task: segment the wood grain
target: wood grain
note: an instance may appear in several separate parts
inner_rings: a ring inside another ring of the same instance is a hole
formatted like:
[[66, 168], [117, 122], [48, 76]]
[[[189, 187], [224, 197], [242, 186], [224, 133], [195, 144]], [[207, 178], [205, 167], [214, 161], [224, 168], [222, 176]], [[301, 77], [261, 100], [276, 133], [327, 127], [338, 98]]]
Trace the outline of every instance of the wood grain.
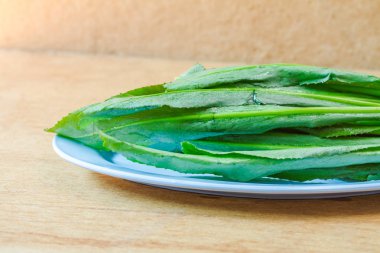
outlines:
[[[124, 58], [112, 56], [92, 56], [69, 54], [48, 54], [12, 52], [1, 51], [0, 56], [0, 137], [1, 141], [0, 152], [0, 252], [7, 252], [163, 252], [369, 252], [378, 252], [380, 244], [378, 237], [380, 230], [380, 195], [328, 200], [284, 201], [215, 197], [170, 191], [137, 184], [90, 172], [68, 163], [59, 158], [51, 148], [52, 135], [42, 131], [68, 112], [81, 106], [104, 99], [111, 95], [136, 87], [171, 80], [193, 62], [137, 58]], [[209, 63], [208, 66], [218, 66], [222, 63]]]

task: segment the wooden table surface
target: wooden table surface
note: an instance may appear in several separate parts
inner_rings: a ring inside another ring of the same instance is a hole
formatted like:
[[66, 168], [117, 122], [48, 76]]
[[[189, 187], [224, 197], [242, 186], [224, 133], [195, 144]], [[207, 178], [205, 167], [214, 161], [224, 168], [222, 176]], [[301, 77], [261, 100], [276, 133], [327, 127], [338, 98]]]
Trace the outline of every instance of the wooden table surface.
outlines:
[[[174, 61], [144, 58], [125, 58], [114, 56], [92, 56], [76, 54], [30, 53], [0, 51], [0, 154], [2, 159], [0, 165], [0, 252], [131, 252], [333, 252], [380, 252], [380, 195], [326, 200], [269, 200], [217, 197], [178, 192], [150, 187], [94, 173], [66, 162], [55, 154], [51, 146], [52, 134], [45, 133], [43, 129], [52, 125], [62, 116], [78, 107], [102, 100], [110, 96], [135, 87], [171, 80], [194, 63], [189, 61]], [[207, 66], [218, 66], [222, 63], [208, 63]]]

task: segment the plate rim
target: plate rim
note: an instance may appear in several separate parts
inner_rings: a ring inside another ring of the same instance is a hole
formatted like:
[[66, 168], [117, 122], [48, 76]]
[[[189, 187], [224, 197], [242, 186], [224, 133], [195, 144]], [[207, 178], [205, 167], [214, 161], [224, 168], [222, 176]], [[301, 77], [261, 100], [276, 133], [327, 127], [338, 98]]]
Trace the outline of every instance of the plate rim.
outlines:
[[59, 144], [60, 140], [68, 141], [75, 145], [81, 146], [84, 150], [89, 149], [96, 152], [94, 148], [88, 147], [73, 140], [62, 136], [57, 135], [53, 137], [52, 145], [54, 150], [60, 157], [69, 162], [92, 171], [111, 176], [128, 180], [139, 183], [162, 187], [178, 188], [186, 191], [186, 189], [216, 193], [219, 192], [224, 192], [240, 194], [280, 195], [305, 195], [355, 193], [368, 193], [380, 191], [380, 180], [368, 182], [355, 182], [322, 184], [278, 184], [270, 183], [264, 184], [227, 181], [221, 181], [175, 176], [148, 173], [136, 170], [130, 168], [112, 165], [104, 166], [88, 162], [80, 159], [65, 152]]

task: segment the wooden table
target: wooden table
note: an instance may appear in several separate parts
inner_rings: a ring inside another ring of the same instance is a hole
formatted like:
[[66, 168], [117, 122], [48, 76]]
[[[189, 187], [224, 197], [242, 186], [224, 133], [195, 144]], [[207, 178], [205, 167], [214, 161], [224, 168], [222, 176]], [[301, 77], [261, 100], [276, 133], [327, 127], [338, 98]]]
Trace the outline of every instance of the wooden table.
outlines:
[[[216, 197], [158, 189], [94, 173], [65, 162], [54, 153], [51, 146], [52, 134], [45, 133], [43, 129], [50, 126], [62, 116], [78, 107], [101, 100], [118, 93], [142, 85], [158, 83], [172, 79], [193, 63], [189, 61], [174, 61], [144, 58], [125, 58], [114, 56], [92, 56], [75, 54], [29, 53], [0, 51], [0, 153], [1, 157], [0, 172], [0, 252], [100, 252], [105, 250], [112, 252], [312, 252], [380, 252], [380, 195], [326, 200], [269, 200]], [[210, 63], [206, 66], [218, 66], [222, 63]]]

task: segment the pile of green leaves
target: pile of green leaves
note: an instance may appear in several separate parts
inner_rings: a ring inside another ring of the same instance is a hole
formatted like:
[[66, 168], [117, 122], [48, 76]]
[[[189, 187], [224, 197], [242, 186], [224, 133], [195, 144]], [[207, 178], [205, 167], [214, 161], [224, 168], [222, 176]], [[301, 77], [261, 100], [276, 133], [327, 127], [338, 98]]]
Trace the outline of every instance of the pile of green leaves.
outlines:
[[380, 78], [373, 76], [318, 67], [284, 64], [264, 65], [207, 69], [200, 65], [196, 65], [173, 81], [168, 83], [140, 88], [112, 97], [103, 102], [87, 106], [69, 114], [48, 130], [100, 150], [109, 150], [120, 153], [128, 159], [136, 162], [187, 173], [220, 175], [229, 180], [248, 181], [263, 177], [270, 177], [300, 181], [336, 178], [346, 180], [362, 181], [380, 179]]

